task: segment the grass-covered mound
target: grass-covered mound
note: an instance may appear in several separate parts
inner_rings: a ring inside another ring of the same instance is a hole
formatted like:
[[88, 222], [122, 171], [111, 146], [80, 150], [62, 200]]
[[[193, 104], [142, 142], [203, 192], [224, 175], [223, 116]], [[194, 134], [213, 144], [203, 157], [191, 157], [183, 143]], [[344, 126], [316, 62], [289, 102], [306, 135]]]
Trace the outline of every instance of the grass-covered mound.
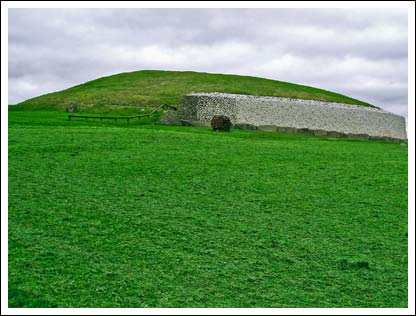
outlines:
[[395, 143], [372, 142], [322, 138], [286, 134], [232, 130], [228, 133], [219, 133], [203, 128], [160, 126], [141, 121], [111, 123], [68, 121], [65, 113], [16, 111], [9, 113], [9, 226], [9, 302], [11, 307], [407, 307], [407, 148]]
[[194, 72], [161, 71], [155, 70], [138, 71], [118, 74], [93, 80], [70, 88], [65, 90], [44, 95], [27, 100], [18, 104], [18, 108], [42, 110], [63, 110], [71, 100], [80, 103], [83, 108], [117, 105], [132, 106], [152, 106], [160, 104], [180, 105], [182, 95], [192, 92], [218, 92], [244, 94], [264, 96], [274, 96], [307, 99], [370, 106], [370, 104], [336, 93], [312, 87], [285, 82], [255, 77]]

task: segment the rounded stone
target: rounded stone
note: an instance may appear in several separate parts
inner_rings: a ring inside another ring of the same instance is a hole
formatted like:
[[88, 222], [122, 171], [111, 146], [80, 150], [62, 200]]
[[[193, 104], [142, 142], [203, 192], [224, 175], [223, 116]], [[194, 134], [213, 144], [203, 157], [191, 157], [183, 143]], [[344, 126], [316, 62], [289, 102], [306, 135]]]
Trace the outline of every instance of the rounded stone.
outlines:
[[224, 116], [220, 115], [222, 116], [213, 116], [211, 120], [211, 126], [214, 131], [229, 131], [231, 127], [231, 121], [229, 117], [228, 116]]

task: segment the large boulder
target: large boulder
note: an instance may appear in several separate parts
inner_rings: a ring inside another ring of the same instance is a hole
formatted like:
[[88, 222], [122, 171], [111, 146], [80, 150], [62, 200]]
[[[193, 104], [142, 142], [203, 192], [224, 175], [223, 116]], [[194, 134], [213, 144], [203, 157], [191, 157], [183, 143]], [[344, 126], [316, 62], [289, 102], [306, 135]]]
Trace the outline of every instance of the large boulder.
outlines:
[[227, 116], [214, 116], [211, 120], [211, 126], [214, 131], [229, 131], [231, 127], [231, 121], [229, 117]]

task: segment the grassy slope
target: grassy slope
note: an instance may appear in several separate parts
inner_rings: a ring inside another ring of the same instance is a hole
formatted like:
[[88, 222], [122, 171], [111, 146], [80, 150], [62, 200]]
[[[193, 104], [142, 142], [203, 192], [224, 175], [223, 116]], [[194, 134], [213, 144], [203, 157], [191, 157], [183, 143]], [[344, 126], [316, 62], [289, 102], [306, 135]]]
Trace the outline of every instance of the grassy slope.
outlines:
[[318, 139], [305, 136], [239, 131], [215, 133], [207, 129], [118, 123], [68, 122], [64, 113], [25, 112], [9, 112], [9, 293], [11, 306], [111, 307], [407, 307], [407, 162], [407, 149], [393, 143]]
[[192, 91], [203, 92], [220, 92], [300, 98], [371, 106], [370, 104], [339, 94], [320, 89], [285, 82], [253, 77], [244, 76], [190, 72], [156, 71], [147, 70], [119, 74], [101, 78], [61, 91], [40, 96], [20, 103], [20, 107], [27, 109], [63, 109], [71, 101], [87, 104], [126, 104], [155, 105], [164, 103], [174, 105], [179, 105], [183, 95]]

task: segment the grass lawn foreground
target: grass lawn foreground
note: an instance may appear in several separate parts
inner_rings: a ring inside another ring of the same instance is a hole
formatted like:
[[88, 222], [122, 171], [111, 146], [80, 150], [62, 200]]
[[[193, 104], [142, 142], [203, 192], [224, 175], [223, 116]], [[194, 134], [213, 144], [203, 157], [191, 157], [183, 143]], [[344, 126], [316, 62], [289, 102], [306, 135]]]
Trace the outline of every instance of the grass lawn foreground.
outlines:
[[146, 120], [127, 123], [68, 121], [62, 112], [9, 111], [9, 307], [407, 307], [407, 148], [394, 143], [333, 139], [287, 134], [233, 130], [228, 133], [217, 133], [205, 128], [162, 126]]

